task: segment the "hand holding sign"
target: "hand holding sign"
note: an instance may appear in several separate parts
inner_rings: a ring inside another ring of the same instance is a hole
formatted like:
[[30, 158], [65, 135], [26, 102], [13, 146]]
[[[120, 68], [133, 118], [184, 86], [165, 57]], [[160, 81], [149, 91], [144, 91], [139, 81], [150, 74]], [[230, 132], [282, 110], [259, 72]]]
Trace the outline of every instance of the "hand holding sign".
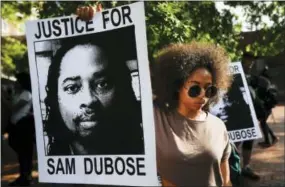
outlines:
[[99, 12], [103, 11], [101, 10], [103, 9], [101, 4], [98, 4], [94, 7], [90, 6], [86, 6], [78, 7], [76, 11], [76, 15], [82, 20], [87, 21], [91, 19], [94, 15], [94, 13]]
[[[107, 10], [103, 12], [102, 13], [103, 24], [103, 28], [105, 29], [109, 26], [114, 26], [116, 27], [122, 24], [122, 23], [125, 25], [133, 22], [130, 15], [131, 15], [131, 11], [130, 7], [126, 6], [124, 6], [120, 8], [113, 8], [111, 11]], [[90, 21], [94, 15], [94, 9], [90, 6], [82, 6], [84, 7], [79, 7], [76, 12], [76, 13], [79, 18], [80, 19], [86, 21]], [[96, 11], [98, 12], [102, 11], [102, 6], [103, 5], [99, 4], [96, 7]]]

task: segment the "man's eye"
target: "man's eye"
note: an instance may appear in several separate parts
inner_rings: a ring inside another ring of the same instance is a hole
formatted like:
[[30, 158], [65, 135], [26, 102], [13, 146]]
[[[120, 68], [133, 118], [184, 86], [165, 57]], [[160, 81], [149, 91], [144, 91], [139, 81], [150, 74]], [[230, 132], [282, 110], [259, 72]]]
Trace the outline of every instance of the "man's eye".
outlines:
[[102, 80], [98, 82], [95, 84], [95, 92], [99, 94], [103, 94], [109, 92], [112, 88], [113, 87], [111, 82], [107, 80]]
[[64, 91], [70, 94], [74, 94], [78, 92], [80, 88], [78, 85], [66, 85], [68, 86], [64, 87]]
[[106, 88], [109, 86], [108, 82], [106, 81], [105, 81], [98, 83], [97, 86], [99, 89]]

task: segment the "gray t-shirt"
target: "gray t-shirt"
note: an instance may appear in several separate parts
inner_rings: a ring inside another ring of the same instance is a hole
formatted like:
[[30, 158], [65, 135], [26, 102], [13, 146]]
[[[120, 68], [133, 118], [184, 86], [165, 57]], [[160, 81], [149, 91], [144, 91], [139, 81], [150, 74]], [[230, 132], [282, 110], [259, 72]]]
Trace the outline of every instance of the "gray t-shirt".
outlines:
[[156, 141], [157, 157], [157, 165], [159, 176], [177, 186], [222, 186], [222, 176], [220, 168], [221, 162], [228, 159], [231, 151], [231, 148], [225, 124], [218, 118], [209, 113], [208, 112], [205, 121], [195, 121], [187, 119], [176, 111], [170, 111], [156, 107], [155, 108]]

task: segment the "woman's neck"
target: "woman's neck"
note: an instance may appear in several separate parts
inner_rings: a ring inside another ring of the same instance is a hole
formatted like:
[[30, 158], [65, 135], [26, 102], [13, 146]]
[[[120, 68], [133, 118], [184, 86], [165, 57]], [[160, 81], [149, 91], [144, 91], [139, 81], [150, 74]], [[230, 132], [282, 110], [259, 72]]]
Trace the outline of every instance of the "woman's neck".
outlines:
[[178, 107], [177, 110], [180, 114], [187, 118], [192, 120], [196, 120], [200, 121], [205, 119], [206, 115], [206, 114], [202, 109], [198, 110], [191, 110], [184, 107]]

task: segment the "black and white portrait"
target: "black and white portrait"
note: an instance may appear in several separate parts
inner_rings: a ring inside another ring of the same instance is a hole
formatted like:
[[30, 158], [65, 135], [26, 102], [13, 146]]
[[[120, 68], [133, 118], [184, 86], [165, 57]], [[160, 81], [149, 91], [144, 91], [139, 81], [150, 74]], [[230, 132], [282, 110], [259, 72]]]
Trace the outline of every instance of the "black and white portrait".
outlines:
[[[41, 42], [43, 44], [35, 43], [35, 49], [37, 52], [37, 68], [46, 68], [46, 84], [42, 85], [43, 81], [39, 82], [40, 91], [41, 99], [43, 122], [44, 127], [46, 151], [46, 155], [108, 155], [115, 154], [119, 155], [128, 154], [144, 154], [144, 146], [139, 85], [138, 72], [135, 77], [133, 72], [137, 72], [137, 56], [135, 40], [134, 26], [130, 26], [122, 29], [99, 33]], [[38, 69], [38, 72], [45, 71]], [[44, 73], [38, 76], [43, 76]]]
[[228, 131], [233, 131], [233, 130], [249, 128], [254, 127], [254, 125], [250, 114], [251, 114], [249, 103], [244, 84], [243, 83], [241, 74], [235, 74], [234, 76], [234, 80], [231, 87], [225, 95], [224, 93], [220, 100], [211, 110], [214, 114], [225, 122]]
[[90, 21], [82, 21], [76, 15], [28, 21], [26, 25], [26, 32], [32, 89], [33, 105], [35, 120], [36, 139], [39, 177], [39, 182], [58, 183], [95, 184], [102, 185], [154, 186], [158, 184], [157, 178], [155, 142], [155, 128], [153, 114], [153, 106], [149, 64], [148, 59], [144, 7], [143, 1], [103, 10], [100, 12], [96, 12]]

